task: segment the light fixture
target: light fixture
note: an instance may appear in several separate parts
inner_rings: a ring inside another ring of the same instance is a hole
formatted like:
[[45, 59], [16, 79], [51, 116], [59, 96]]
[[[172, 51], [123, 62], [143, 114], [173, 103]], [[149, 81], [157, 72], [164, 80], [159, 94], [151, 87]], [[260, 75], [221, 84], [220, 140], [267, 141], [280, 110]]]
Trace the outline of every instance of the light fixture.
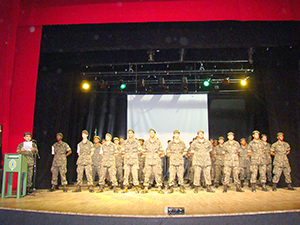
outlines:
[[122, 91], [123, 90], [126, 88], [126, 85], [122, 79], [120, 79], [119, 82], [119, 87]]
[[164, 87], [165, 81], [166, 80], [162, 77], [160, 77], [158, 81], [159, 83], [159, 87]]
[[90, 88], [90, 84], [85, 80], [83, 80], [81, 84], [82, 89], [84, 90], [88, 90]]
[[182, 79], [182, 86], [186, 87], [188, 85], [188, 81], [187, 77], [183, 76]]

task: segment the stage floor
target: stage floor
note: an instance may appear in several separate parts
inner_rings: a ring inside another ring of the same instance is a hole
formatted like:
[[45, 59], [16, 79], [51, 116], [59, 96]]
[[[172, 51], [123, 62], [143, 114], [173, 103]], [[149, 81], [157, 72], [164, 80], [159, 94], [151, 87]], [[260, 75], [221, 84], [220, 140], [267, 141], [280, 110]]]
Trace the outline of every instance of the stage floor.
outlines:
[[236, 193], [233, 184], [227, 193], [222, 193], [222, 187], [215, 189], [216, 193], [207, 193], [205, 189], [200, 188], [198, 194], [194, 194], [193, 190], [187, 187], [186, 194], [179, 193], [179, 188], [175, 188], [173, 194], [157, 194], [157, 188], [151, 188], [147, 194], [135, 194], [132, 188], [127, 194], [119, 193], [115, 194], [112, 190], [106, 188], [104, 193], [89, 193], [87, 187], [83, 187], [81, 192], [77, 193], [73, 193], [74, 186], [68, 187], [68, 193], [63, 193], [62, 188], [51, 193], [44, 189], [38, 189], [33, 196], [29, 195], [20, 199], [12, 198], [1, 198], [0, 203], [0, 208], [5, 209], [19, 210], [54, 213], [92, 215], [115, 216], [166, 216], [166, 207], [184, 207], [186, 216], [205, 216], [228, 215], [249, 214], [300, 211], [300, 187], [294, 191], [290, 191], [284, 188], [278, 188], [276, 193], [272, 191], [266, 192], [261, 191], [259, 187], [256, 193], [252, 193], [248, 187], [244, 187], [245, 193]]

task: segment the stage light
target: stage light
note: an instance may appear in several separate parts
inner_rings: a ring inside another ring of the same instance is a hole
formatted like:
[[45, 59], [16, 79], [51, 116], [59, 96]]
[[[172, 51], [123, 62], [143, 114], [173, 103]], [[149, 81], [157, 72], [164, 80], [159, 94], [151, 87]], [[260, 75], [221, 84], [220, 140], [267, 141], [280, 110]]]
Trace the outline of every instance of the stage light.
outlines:
[[84, 90], [88, 90], [90, 88], [90, 84], [85, 80], [83, 80], [82, 83], [82, 85], [81, 85]]
[[159, 87], [164, 87], [165, 81], [163, 77], [160, 77], [159, 80]]
[[183, 76], [182, 79], [182, 86], [187, 86], [188, 85], [188, 81], [187, 77]]
[[119, 82], [119, 86], [121, 90], [124, 90], [126, 87], [126, 85], [122, 79], [120, 79]]
[[223, 79], [223, 84], [224, 86], [228, 86], [230, 83], [230, 78], [231, 77], [227, 76]]
[[210, 85], [210, 81], [209, 80], [205, 80], [203, 83], [204, 86], [207, 87]]
[[247, 82], [246, 80], [241, 80], [241, 85], [244, 86], [248, 83]]

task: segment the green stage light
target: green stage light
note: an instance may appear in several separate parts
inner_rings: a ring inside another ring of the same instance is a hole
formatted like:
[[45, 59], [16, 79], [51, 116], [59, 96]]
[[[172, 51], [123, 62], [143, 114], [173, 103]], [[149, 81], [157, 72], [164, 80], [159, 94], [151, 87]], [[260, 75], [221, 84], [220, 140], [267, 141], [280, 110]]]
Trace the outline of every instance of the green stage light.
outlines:
[[126, 85], [123, 80], [120, 80], [119, 82], [119, 86], [121, 90], [124, 90], [126, 87]]
[[211, 84], [210, 83], [208, 80], [205, 80], [203, 83], [204, 86], [207, 87]]

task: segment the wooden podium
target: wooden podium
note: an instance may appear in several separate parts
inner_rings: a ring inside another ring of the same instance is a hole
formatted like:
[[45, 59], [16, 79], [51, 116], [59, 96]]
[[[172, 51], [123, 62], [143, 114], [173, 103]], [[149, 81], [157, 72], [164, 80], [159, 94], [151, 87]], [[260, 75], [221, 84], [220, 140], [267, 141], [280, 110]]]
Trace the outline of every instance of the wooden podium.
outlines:
[[[27, 179], [27, 161], [26, 157], [21, 154], [5, 154], [4, 159], [3, 173], [2, 192], [1, 198], [8, 197], [14, 197], [19, 198], [26, 195]], [[12, 195], [13, 173], [17, 173], [17, 193], [16, 195]], [[8, 174], [8, 182], [6, 182], [6, 178]], [[6, 188], [7, 185], [7, 190]]]

